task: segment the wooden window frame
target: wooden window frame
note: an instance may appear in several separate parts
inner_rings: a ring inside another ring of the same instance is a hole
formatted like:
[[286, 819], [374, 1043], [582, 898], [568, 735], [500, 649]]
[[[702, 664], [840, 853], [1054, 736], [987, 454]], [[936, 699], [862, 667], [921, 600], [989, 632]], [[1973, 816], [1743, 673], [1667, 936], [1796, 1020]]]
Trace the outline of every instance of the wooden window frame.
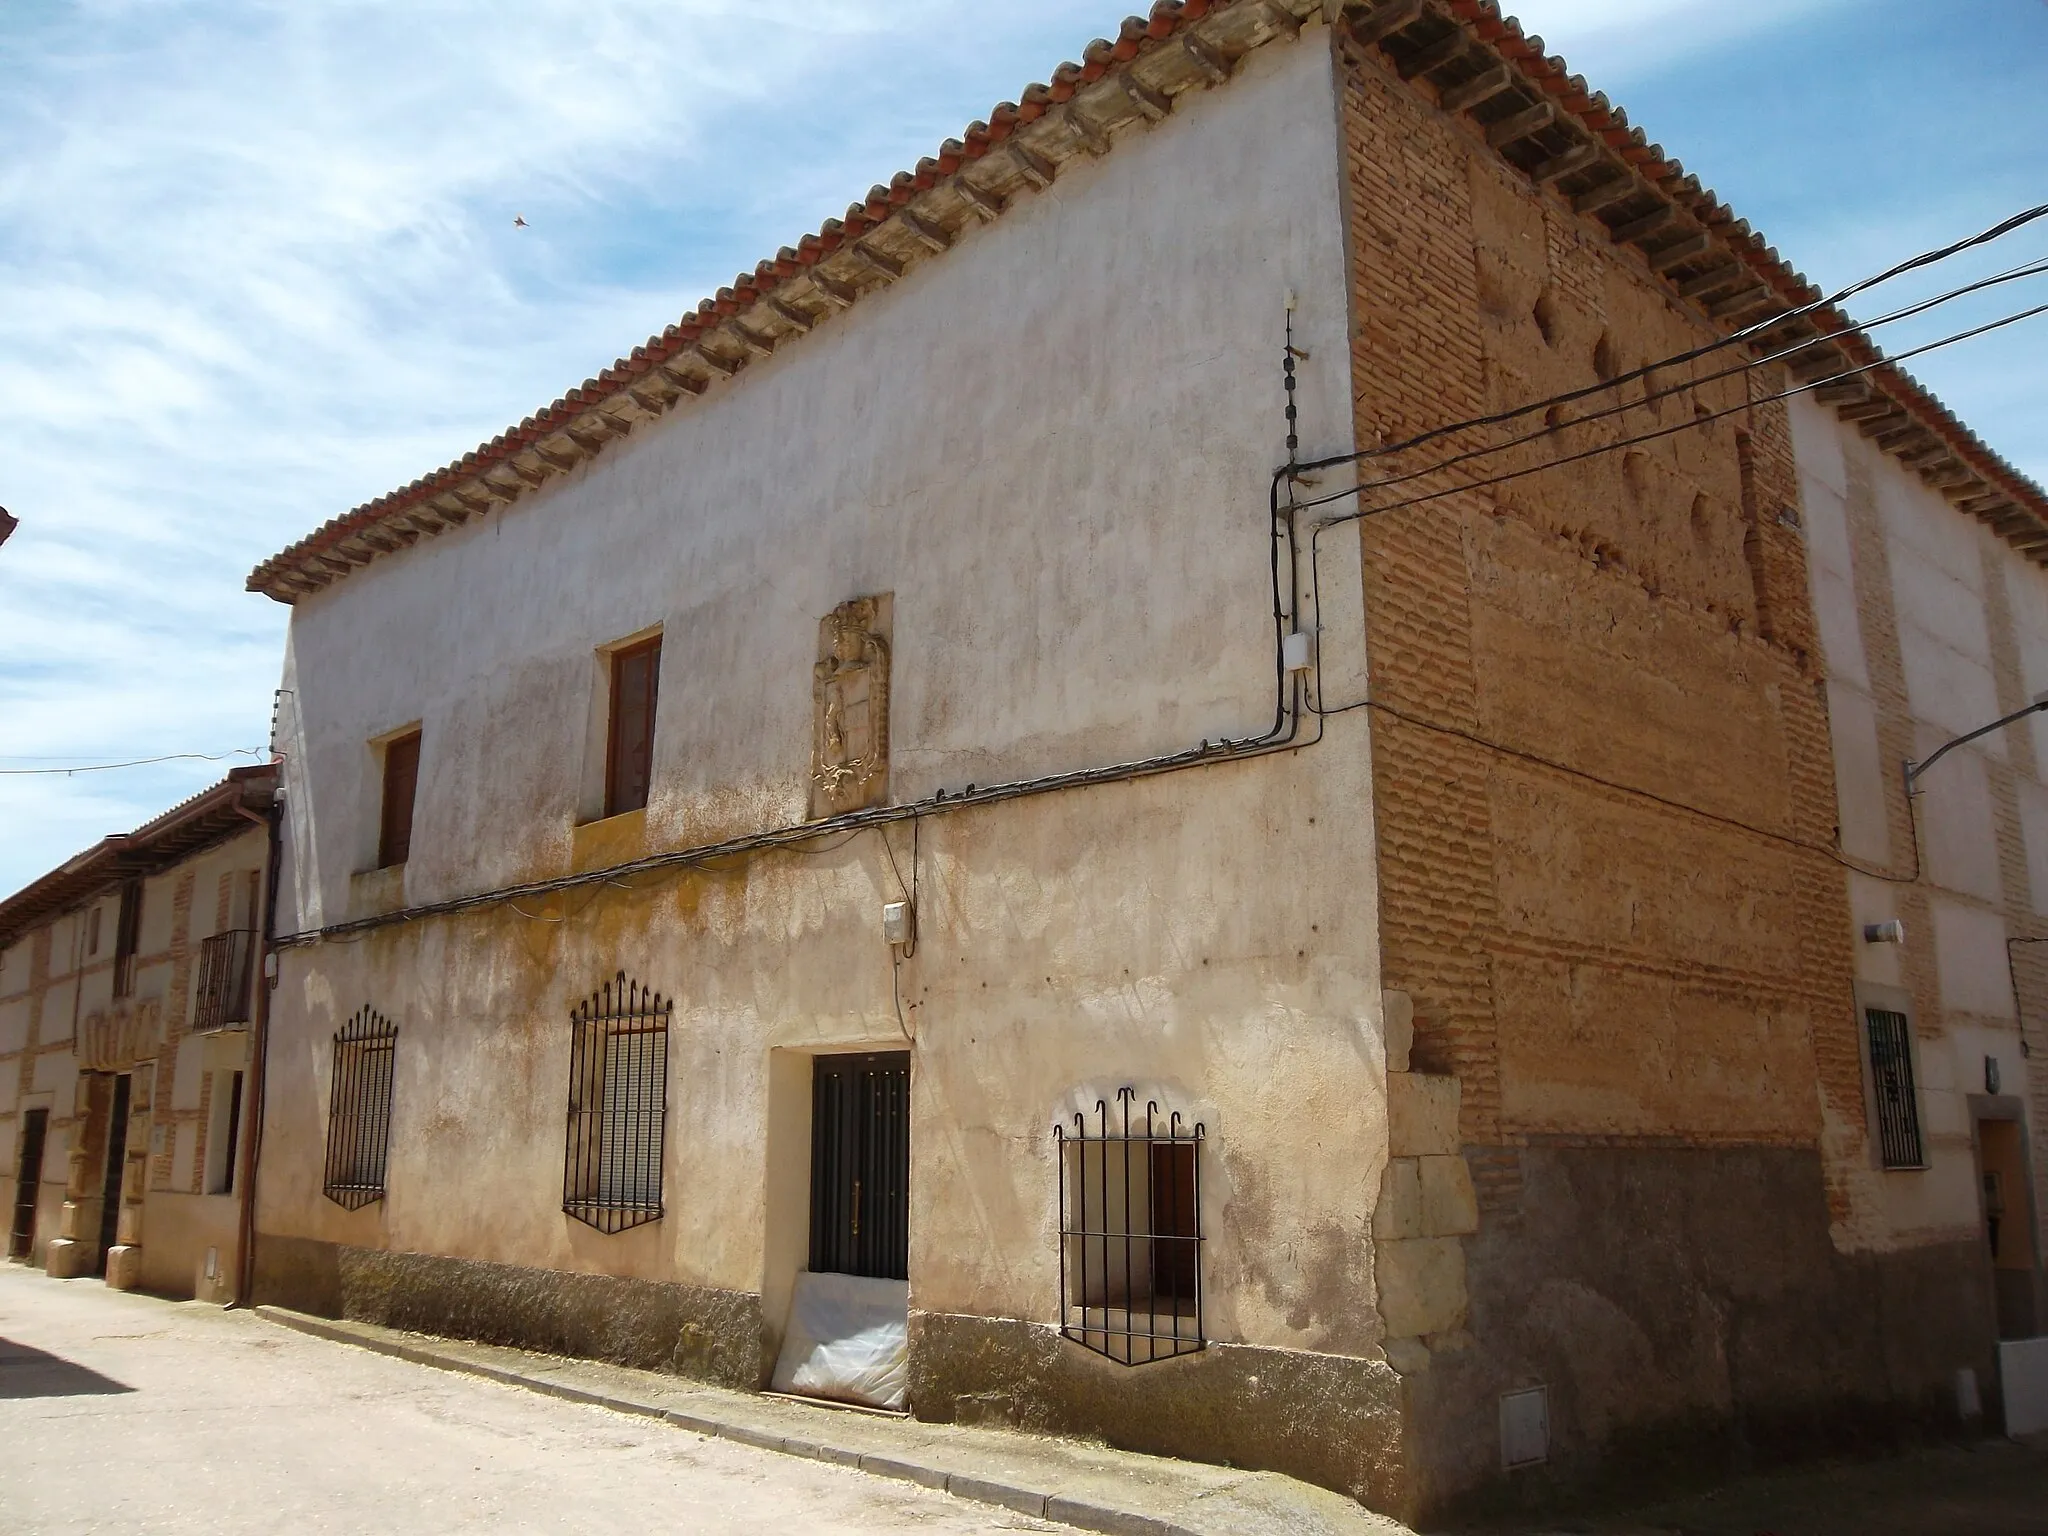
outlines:
[[117, 998], [132, 996], [135, 982], [136, 959], [139, 948], [145, 882], [138, 877], [125, 881], [121, 887], [116, 932], [112, 984], [112, 995]]
[[[384, 742], [379, 755], [380, 775], [377, 868], [386, 869], [404, 865], [409, 861], [417, 801], [419, 771], [423, 733], [419, 727], [393, 735]], [[402, 822], [396, 813], [401, 797], [395, 794], [394, 768], [403, 765], [410, 782], [404, 786]]]
[[[607, 818], [644, 809], [651, 795], [658, 711], [662, 637], [659, 633], [606, 652], [608, 705], [607, 710], [603, 816]], [[622, 685], [627, 666], [644, 658], [647, 662], [644, 744], [635, 763], [631, 745], [623, 739], [627, 721]], [[627, 771], [635, 766], [639, 769], [637, 786]]]

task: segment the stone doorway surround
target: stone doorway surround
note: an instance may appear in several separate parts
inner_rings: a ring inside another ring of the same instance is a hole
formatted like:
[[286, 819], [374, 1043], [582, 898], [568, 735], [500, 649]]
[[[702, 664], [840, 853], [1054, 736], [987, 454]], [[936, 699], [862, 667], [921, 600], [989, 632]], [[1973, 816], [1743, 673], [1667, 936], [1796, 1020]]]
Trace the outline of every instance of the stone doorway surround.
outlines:
[[[57, 1279], [102, 1273], [112, 1289], [132, 1289], [141, 1277], [143, 1201], [151, 1133], [151, 1089], [155, 1076], [153, 1060], [122, 1063], [100, 1062], [78, 1073], [75, 1117], [84, 1128], [70, 1148], [66, 1194], [59, 1221], [59, 1235], [47, 1244], [46, 1272]], [[103, 1245], [105, 1202], [110, 1192], [119, 1205], [111, 1226], [111, 1242]], [[128, 1078], [124, 1123], [118, 1130], [111, 1122], [120, 1097], [118, 1079]], [[109, 1154], [118, 1147], [119, 1169], [109, 1169]]]

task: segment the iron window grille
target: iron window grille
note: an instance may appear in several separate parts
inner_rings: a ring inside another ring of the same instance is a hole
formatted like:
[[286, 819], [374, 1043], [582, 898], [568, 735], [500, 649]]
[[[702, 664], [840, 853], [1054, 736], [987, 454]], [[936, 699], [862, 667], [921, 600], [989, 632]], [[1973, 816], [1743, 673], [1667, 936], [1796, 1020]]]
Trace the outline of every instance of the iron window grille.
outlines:
[[397, 1028], [387, 1019], [365, 1005], [335, 1037], [324, 1190], [326, 1197], [347, 1209], [356, 1210], [384, 1198], [389, 1144]]
[[1925, 1166], [1913, 1063], [1910, 1021], [1904, 1013], [1870, 1007], [1866, 1012], [1867, 1035], [1882, 1164], [1886, 1169], [1917, 1169]]
[[1062, 1336], [1128, 1366], [1200, 1351], [1205, 1347], [1201, 1277], [1200, 1155], [1206, 1130], [1199, 1121], [1190, 1128], [1176, 1110], [1161, 1125], [1157, 1103], [1149, 1101], [1138, 1116], [1133, 1088], [1118, 1091], [1116, 1108], [1098, 1100], [1092, 1133], [1083, 1114], [1075, 1114], [1072, 1129], [1056, 1125], [1061, 1217], [1060, 1311]]
[[252, 965], [256, 947], [256, 932], [251, 929], [236, 929], [213, 935], [202, 942], [194, 1033], [212, 1033], [251, 1022]]
[[623, 970], [573, 1011], [563, 1211], [605, 1233], [614, 1233], [661, 1219], [666, 1106], [667, 1052], [672, 1002], [628, 979]]

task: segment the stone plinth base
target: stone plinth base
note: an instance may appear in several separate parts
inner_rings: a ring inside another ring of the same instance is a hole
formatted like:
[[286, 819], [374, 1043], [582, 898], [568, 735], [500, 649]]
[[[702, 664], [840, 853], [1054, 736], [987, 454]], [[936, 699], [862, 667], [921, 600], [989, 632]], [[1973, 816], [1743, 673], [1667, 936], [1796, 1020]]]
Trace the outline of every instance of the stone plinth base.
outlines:
[[70, 1238], [61, 1237], [50, 1240], [46, 1247], [45, 1270], [50, 1277], [63, 1279], [74, 1278], [89, 1272], [93, 1250], [91, 1246]]
[[124, 1244], [109, 1248], [105, 1281], [109, 1288], [121, 1290], [133, 1290], [140, 1281], [143, 1250], [140, 1245]]

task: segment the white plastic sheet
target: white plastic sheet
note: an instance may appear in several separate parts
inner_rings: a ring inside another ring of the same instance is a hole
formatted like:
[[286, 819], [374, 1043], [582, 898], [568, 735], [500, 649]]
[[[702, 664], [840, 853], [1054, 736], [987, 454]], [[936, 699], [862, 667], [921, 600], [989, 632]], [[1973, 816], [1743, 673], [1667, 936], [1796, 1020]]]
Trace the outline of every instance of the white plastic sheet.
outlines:
[[777, 1391], [901, 1410], [907, 1406], [907, 1283], [903, 1281], [805, 1272], [797, 1276], [786, 1333], [771, 1382]]

